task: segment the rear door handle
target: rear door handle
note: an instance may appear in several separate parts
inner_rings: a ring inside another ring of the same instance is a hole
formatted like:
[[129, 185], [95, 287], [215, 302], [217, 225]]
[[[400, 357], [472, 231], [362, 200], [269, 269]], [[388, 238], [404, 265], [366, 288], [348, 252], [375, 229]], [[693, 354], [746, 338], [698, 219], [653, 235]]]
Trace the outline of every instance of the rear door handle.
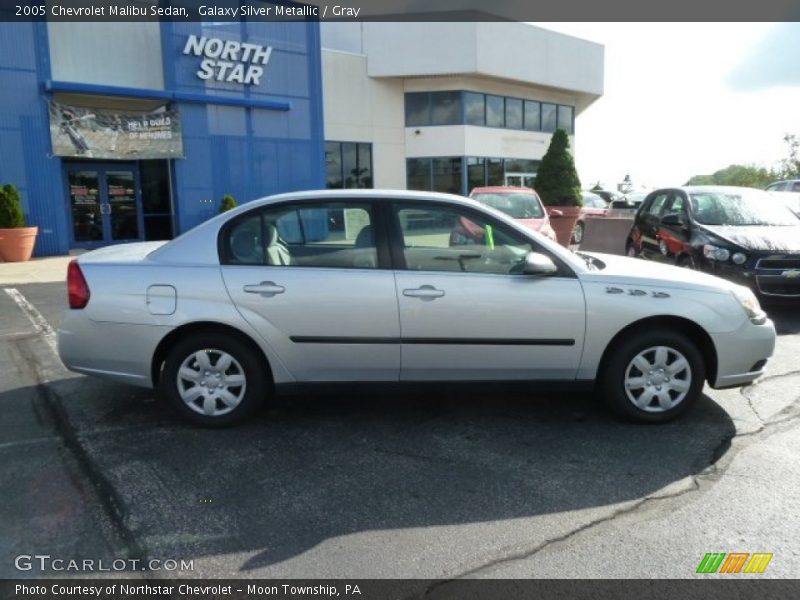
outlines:
[[425, 285], [414, 289], [407, 289], [403, 290], [403, 296], [418, 298], [429, 301], [441, 297], [445, 296], [445, 291], [437, 289], [430, 285]]
[[248, 293], [259, 294], [265, 297], [271, 297], [277, 294], [285, 293], [285, 287], [278, 285], [271, 281], [265, 281], [258, 284], [245, 285], [243, 288], [244, 292]]

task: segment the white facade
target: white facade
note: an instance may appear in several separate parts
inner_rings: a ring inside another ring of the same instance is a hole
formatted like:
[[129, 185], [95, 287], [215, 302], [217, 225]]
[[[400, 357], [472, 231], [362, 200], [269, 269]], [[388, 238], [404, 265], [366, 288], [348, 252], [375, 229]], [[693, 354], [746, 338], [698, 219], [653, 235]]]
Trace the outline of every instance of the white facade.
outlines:
[[552, 133], [518, 127], [498, 127], [469, 125], [462, 122], [444, 125], [406, 125], [405, 95], [409, 93], [451, 91], [473, 92], [563, 106], [577, 116], [603, 94], [604, 49], [601, 45], [526, 24], [509, 22], [484, 23], [468, 22], [371, 23], [322, 23], [325, 140], [331, 141], [372, 143], [373, 186], [402, 189], [407, 187], [406, 159], [445, 157], [482, 157], [539, 161], [546, 151]]

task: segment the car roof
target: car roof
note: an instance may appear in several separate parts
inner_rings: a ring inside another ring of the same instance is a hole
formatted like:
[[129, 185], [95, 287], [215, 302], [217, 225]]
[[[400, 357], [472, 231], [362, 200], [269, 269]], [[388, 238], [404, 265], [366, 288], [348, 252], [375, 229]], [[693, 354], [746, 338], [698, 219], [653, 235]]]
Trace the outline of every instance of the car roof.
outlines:
[[470, 194], [479, 193], [484, 193], [521, 192], [536, 193], [532, 188], [520, 186], [485, 186], [483, 187], [477, 187], [472, 190]]
[[680, 190], [687, 193], [718, 192], [722, 193], [725, 192], [732, 193], [743, 190], [746, 190], [758, 192], [763, 190], [741, 186], [706, 185], [682, 185], [684, 186], [663, 187], [652, 191], [676, 190]]

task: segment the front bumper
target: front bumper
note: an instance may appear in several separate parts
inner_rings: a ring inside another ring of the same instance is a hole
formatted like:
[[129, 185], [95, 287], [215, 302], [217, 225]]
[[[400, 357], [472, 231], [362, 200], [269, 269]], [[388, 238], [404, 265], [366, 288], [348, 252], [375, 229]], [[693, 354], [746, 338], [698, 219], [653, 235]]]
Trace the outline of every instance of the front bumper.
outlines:
[[716, 376], [710, 386], [716, 389], [742, 386], [750, 383], [765, 374], [767, 360], [771, 357], [774, 351], [776, 336], [774, 325], [769, 318], [763, 325], [755, 325], [747, 321], [737, 330], [732, 332], [719, 334], [711, 334], [717, 355], [717, 367]]
[[749, 287], [755, 292], [763, 296], [772, 297], [800, 298], [800, 256], [782, 256], [763, 256], [750, 258], [745, 265], [739, 266], [728, 263], [722, 264], [708, 261], [706, 269], [710, 273]]

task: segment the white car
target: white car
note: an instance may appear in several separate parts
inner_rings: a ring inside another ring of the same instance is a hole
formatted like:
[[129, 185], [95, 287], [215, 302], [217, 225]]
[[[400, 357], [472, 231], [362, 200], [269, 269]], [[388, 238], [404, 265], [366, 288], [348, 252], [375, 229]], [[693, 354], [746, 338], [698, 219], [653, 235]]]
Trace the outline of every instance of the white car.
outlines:
[[[775, 343], [775, 329], [748, 288], [702, 273], [615, 256], [574, 254], [496, 210], [457, 196], [403, 191], [341, 190], [287, 194], [254, 201], [214, 218], [170, 242], [120, 245], [84, 254], [70, 264], [68, 275], [69, 304], [58, 333], [58, 348], [64, 364], [73, 371], [160, 390], [161, 395], [193, 422], [211, 426], [232, 424], [251, 414], [284, 385], [339, 382], [501, 381], [568, 382], [578, 387], [594, 387], [615, 412], [638, 421], [660, 422], [679, 416], [699, 398], [705, 381], [717, 388], [746, 385], [762, 375]], [[474, 235], [453, 245], [453, 232], [467, 226]]]
[[775, 182], [769, 185], [765, 190], [774, 198], [782, 202], [791, 210], [800, 217], [800, 179], [793, 180], [784, 180]]

